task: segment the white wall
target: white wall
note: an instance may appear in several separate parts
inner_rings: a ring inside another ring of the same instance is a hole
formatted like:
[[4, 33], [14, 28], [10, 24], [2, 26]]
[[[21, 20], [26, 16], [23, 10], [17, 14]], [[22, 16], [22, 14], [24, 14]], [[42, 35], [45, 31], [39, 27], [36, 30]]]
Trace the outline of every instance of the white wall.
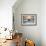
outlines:
[[[33, 38], [36, 42], [37, 46], [46, 46], [46, 0], [24, 0], [24, 2], [23, 0], [21, 4], [20, 2], [20, 5], [17, 5], [17, 8], [15, 4], [13, 10], [15, 10], [14, 14], [15, 16], [15, 20], [14, 24], [15, 22], [15, 27], [19, 32], [23, 32], [24, 36], [30, 38]], [[21, 14], [31, 14], [32, 13], [36, 13], [38, 18], [37, 17], [38, 21], [37, 22], [37, 26], [21, 26]], [[41, 45], [38, 44], [43, 44]], [[28, 33], [28, 37], [27, 35]], [[18, 7], [19, 7], [19, 8], [18, 9]], [[37, 36], [37, 34], [38, 34], [38, 35]], [[31, 36], [32, 37], [30, 37], [30, 36]]]
[[46, 0], [42, 0], [41, 3], [41, 34], [42, 46], [46, 46]]
[[[28, 37], [26, 38], [31, 39], [35, 41], [36, 45], [37, 46], [41, 46], [41, 36], [40, 23], [40, 18], [41, 12], [40, 14], [41, 10], [41, 1], [39, 0], [23, 0], [21, 4], [20, 2], [20, 6], [19, 4], [18, 7], [14, 7], [15, 13], [14, 11], [15, 20], [14, 25], [15, 23], [15, 29], [19, 30], [18, 31], [18, 32], [22, 32], [24, 34], [24, 38]], [[37, 26], [22, 26], [21, 23], [21, 14], [37, 14]], [[15, 4], [14, 6], [16, 6]], [[15, 10], [15, 8], [16, 8], [16, 9]]]
[[10, 29], [12, 28], [12, 7], [16, 1], [17, 0], [0, 0], [0, 27], [6, 27]]

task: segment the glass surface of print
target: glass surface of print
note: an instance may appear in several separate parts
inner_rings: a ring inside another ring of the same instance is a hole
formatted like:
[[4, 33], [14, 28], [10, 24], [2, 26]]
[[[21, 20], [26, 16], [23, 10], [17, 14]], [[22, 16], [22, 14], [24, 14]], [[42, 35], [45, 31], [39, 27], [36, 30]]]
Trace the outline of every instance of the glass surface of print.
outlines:
[[21, 19], [22, 17], [21, 22], [21, 24], [24, 25], [29, 25], [34, 26], [32, 25], [37, 25], [37, 15], [35, 14], [22, 14]]

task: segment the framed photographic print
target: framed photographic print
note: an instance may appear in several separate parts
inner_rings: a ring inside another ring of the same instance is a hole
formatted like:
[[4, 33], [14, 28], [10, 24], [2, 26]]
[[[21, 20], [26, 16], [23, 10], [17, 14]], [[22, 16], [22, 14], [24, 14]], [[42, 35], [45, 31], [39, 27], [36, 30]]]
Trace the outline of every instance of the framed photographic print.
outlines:
[[27, 26], [25, 25], [32, 26], [37, 25], [37, 14], [21, 14], [21, 24]]

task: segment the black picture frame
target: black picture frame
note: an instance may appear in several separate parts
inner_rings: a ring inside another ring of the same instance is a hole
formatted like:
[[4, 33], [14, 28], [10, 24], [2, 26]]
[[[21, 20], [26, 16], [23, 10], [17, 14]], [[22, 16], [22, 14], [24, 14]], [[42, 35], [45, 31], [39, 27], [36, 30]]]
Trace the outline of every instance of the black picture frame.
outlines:
[[36, 26], [37, 24], [37, 14], [21, 14], [21, 25], [26, 26]]

